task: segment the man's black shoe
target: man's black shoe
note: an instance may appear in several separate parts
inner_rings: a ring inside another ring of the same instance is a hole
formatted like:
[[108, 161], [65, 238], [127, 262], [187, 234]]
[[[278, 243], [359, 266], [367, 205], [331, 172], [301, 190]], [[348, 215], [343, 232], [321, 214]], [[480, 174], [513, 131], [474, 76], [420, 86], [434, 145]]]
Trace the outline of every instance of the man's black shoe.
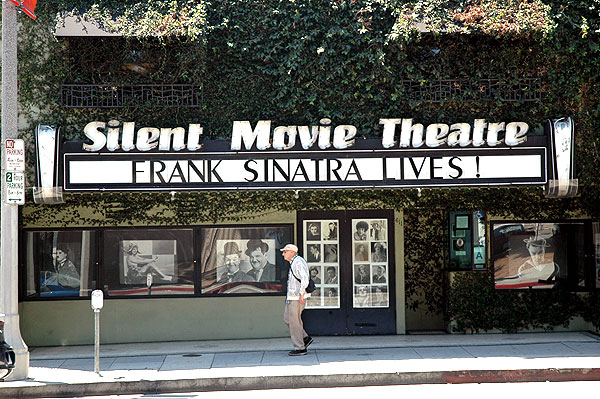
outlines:
[[302, 349], [300, 350], [293, 350], [288, 353], [289, 356], [299, 356], [308, 354], [306, 349]]
[[308, 336], [303, 339], [304, 342], [305, 348], [305, 349], [309, 347], [308, 346], [312, 344], [313, 340], [313, 338], [309, 336]]

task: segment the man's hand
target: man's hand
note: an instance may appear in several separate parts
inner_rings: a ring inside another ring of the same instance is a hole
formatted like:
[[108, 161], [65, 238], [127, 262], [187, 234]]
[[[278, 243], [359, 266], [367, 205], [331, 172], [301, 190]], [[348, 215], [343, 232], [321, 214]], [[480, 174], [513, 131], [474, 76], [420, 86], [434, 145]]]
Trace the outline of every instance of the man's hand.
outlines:
[[300, 294], [300, 298], [299, 300], [300, 304], [303, 304], [303, 306], [306, 302], [304, 298], [304, 294]]

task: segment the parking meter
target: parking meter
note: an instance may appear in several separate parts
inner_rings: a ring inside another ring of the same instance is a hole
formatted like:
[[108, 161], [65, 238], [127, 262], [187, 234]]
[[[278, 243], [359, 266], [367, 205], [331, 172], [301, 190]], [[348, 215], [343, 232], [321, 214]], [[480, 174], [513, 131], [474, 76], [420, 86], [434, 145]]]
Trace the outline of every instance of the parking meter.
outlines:
[[92, 308], [95, 312], [100, 310], [103, 306], [103, 292], [100, 290], [93, 290], [91, 296], [91, 306]]
[[103, 292], [100, 290], [94, 290], [91, 294], [91, 306], [94, 311], [95, 337], [95, 345], [94, 368], [94, 372], [99, 374], [100, 370], [100, 321], [99, 317], [100, 315], [100, 311], [103, 306]]

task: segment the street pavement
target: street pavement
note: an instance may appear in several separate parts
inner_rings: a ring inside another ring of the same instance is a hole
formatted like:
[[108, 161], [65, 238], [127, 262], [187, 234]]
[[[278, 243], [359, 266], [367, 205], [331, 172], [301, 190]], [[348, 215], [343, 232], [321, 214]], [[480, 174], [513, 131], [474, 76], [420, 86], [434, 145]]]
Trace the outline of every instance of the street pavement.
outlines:
[[290, 338], [119, 344], [101, 345], [100, 374], [94, 373], [94, 346], [30, 347], [30, 371], [28, 380], [0, 382], [0, 398], [63, 397], [121, 394], [293, 388], [339, 387], [414, 384], [538, 381], [600, 381], [600, 336], [587, 332], [556, 332], [511, 334], [354, 336], [316, 337], [306, 356], [289, 357], [287, 353], [291, 348]]

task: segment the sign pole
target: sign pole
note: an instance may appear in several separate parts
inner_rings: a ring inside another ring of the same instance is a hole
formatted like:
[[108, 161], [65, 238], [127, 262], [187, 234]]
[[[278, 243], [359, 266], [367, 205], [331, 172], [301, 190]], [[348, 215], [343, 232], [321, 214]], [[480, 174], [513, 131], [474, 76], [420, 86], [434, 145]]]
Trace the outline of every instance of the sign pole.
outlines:
[[[0, 313], [4, 313], [6, 318], [4, 333], [6, 342], [13, 347], [16, 357], [14, 370], [7, 378], [7, 380], [20, 380], [28, 378], [29, 366], [29, 353], [28, 348], [22, 338], [19, 325], [18, 300], [18, 205], [14, 204], [9, 205], [3, 200], [0, 205], [1, 209], [1, 229], [0, 233], [1, 247], [0, 270]], [[1, 143], [3, 148], [7, 139], [16, 139], [18, 135], [17, 63], [17, 8], [11, 1], [6, 0], [2, 2], [2, 66]], [[2, 194], [6, 193], [6, 159], [3, 155], [2, 166]]]

